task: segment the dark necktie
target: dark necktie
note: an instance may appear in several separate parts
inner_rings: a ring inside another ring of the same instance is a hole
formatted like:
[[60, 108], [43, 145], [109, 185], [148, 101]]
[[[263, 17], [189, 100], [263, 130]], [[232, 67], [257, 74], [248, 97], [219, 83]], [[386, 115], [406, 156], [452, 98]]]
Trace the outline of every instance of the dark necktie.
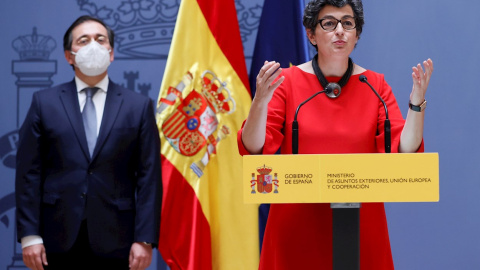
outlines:
[[95, 146], [97, 138], [97, 120], [95, 106], [92, 99], [95, 94], [99, 88], [93, 87], [95, 88], [85, 88], [84, 90], [86, 94], [86, 102], [82, 114], [84, 125], [90, 156], [92, 156]]

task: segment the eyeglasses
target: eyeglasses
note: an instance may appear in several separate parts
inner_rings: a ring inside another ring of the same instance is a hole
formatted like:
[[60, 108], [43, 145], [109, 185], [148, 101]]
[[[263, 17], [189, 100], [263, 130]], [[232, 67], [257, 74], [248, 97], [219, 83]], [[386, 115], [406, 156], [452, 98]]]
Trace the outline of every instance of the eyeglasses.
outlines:
[[330, 32], [330, 31], [334, 31], [337, 27], [340, 22], [344, 30], [352, 30], [356, 28], [356, 22], [355, 18], [350, 16], [347, 16], [339, 20], [333, 17], [329, 17], [318, 20], [318, 22], [323, 29]]

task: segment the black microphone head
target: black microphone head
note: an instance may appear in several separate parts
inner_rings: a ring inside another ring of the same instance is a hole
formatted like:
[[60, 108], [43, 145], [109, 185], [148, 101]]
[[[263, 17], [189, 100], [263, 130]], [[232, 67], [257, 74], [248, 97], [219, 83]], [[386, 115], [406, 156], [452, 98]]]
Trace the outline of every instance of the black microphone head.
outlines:
[[367, 77], [366, 76], [362, 74], [362, 75], [359, 76], [359, 80], [362, 82], [366, 82], [367, 81]]

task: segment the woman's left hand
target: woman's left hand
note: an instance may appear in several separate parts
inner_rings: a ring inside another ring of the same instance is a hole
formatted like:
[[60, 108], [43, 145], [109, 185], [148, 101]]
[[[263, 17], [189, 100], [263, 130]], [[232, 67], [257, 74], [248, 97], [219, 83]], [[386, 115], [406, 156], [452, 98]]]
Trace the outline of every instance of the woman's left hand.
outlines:
[[[412, 153], [416, 152], [421, 144], [423, 136], [424, 119], [425, 115], [424, 113], [413, 112], [409, 109], [405, 124], [401, 135], [399, 149], [398, 149], [400, 153]], [[418, 106], [424, 102], [427, 89], [433, 70], [433, 63], [430, 58], [422, 63], [424, 64], [425, 72], [420, 64], [412, 68], [413, 72], [412, 71], [413, 87], [410, 96], [410, 103]]]
[[410, 102], [415, 105], [419, 105], [424, 101], [429, 82], [433, 71], [433, 63], [431, 59], [424, 61], [423, 64], [425, 71], [422, 68], [420, 62], [416, 67], [412, 67], [413, 73], [412, 71], [413, 86], [412, 91], [410, 97]]

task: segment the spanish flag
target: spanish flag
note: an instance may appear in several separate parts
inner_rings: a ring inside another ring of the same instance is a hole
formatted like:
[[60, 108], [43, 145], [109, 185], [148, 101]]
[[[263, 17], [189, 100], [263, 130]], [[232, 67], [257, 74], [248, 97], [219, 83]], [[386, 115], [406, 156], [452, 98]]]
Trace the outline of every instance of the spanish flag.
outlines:
[[234, 0], [182, 0], [157, 105], [157, 124], [162, 138], [162, 170], [164, 189], [159, 245], [159, 251], [171, 269], [258, 269], [259, 252], [258, 235], [258, 205], [243, 204], [242, 190], [244, 185], [249, 185], [249, 179], [242, 179], [242, 160], [237, 149], [236, 135], [248, 113], [251, 101], [246, 68]]

